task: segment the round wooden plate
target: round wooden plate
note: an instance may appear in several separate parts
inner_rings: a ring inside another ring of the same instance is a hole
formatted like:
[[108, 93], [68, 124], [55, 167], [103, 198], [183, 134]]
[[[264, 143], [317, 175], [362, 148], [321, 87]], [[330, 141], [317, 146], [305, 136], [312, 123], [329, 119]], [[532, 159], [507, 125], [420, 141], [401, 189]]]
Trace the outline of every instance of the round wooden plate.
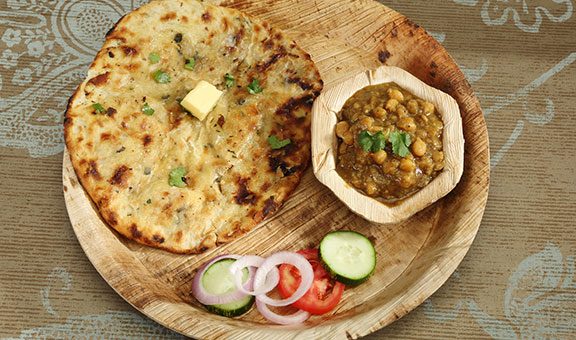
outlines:
[[[383, 226], [370, 223], [352, 213], [325, 187], [318, 182], [309, 169], [293, 195], [278, 213], [248, 234], [234, 242], [200, 255], [182, 256], [139, 245], [120, 237], [103, 222], [76, 177], [67, 152], [64, 153], [63, 176], [64, 194], [71, 222], [80, 243], [91, 262], [102, 276], [123, 298], [140, 311], [161, 324], [183, 334], [198, 338], [248, 338], [252, 339], [315, 338], [356, 338], [373, 332], [401, 317], [420, 304], [444, 283], [462, 260], [477, 233], [486, 204], [489, 182], [489, 148], [486, 126], [478, 101], [463, 74], [442, 46], [417, 25], [398, 13], [373, 1], [310, 0], [262, 1], [250, 0], [224, 3], [266, 20], [289, 33], [312, 57], [319, 69], [327, 87], [351, 74], [384, 64], [400, 66], [427, 83], [453, 96], [459, 104], [463, 121], [466, 144], [464, 173], [460, 184], [447, 196], [402, 224]], [[369, 281], [355, 288], [347, 289], [340, 304], [331, 315], [313, 317], [303, 325], [290, 327], [271, 325], [254, 310], [239, 319], [229, 319], [206, 312], [190, 295], [191, 283], [196, 267], [217, 254], [231, 253], [267, 255], [280, 250], [296, 250], [316, 244], [329, 230], [352, 229], [370, 236], [374, 240], [378, 255], [376, 272]]]

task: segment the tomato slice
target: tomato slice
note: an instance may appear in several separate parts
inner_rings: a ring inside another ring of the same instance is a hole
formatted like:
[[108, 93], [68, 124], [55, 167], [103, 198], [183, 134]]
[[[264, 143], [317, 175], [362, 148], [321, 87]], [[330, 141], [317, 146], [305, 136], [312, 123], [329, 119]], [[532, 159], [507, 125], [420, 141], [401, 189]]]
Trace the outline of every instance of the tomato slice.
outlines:
[[[320, 261], [317, 249], [305, 249], [297, 252], [306, 258], [312, 266], [314, 273], [314, 280], [312, 286], [304, 296], [291, 305], [295, 307], [306, 311], [312, 314], [319, 315], [329, 312], [335, 308], [341, 299], [345, 286], [331, 278], [329, 274], [324, 268]], [[293, 266], [288, 264], [284, 264], [279, 267], [280, 273], [280, 280], [278, 286], [278, 290], [282, 298], [288, 298], [296, 291], [300, 283], [301, 279], [299, 271]]]

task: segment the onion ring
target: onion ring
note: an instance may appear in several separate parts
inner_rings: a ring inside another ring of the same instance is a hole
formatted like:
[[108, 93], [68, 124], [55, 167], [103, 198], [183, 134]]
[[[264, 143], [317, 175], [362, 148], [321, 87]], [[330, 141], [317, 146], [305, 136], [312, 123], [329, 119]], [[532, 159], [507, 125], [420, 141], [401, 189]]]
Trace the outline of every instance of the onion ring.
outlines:
[[276, 287], [279, 281], [279, 273], [278, 269], [270, 271], [263, 286], [251, 291], [245, 288], [246, 285], [242, 285], [242, 269], [249, 267], [252, 269], [260, 267], [265, 260], [263, 257], [252, 255], [247, 255], [241, 257], [228, 268], [234, 277], [236, 286], [238, 290], [245, 294], [256, 296], [266, 294]]
[[258, 310], [262, 315], [263, 317], [272, 322], [279, 324], [286, 325], [290, 325], [302, 323], [308, 319], [310, 315], [307, 311], [300, 310], [290, 315], [281, 315], [274, 312], [270, 310], [266, 304], [259, 298], [261, 297], [256, 297], [256, 305]]
[[258, 268], [254, 277], [253, 286], [255, 291], [259, 291], [264, 284], [269, 272], [274, 271], [278, 272], [277, 266], [281, 264], [288, 264], [292, 265], [298, 269], [300, 273], [301, 279], [300, 285], [293, 295], [288, 298], [279, 300], [271, 298], [263, 294], [257, 295], [257, 299], [266, 304], [272, 306], [286, 306], [292, 304], [306, 294], [312, 285], [314, 278], [313, 268], [306, 258], [300, 254], [292, 252], [283, 251], [274, 254], [265, 259], [259, 268]]

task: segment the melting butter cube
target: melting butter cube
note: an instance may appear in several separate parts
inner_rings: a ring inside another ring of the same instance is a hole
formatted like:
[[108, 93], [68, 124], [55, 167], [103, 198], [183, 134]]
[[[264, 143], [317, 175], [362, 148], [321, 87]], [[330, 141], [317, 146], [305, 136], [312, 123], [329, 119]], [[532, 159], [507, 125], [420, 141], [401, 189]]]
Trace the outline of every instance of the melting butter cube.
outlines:
[[216, 105], [223, 92], [219, 90], [211, 84], [202, 80], [197, 85], [193, 90], [191, 90], [181, 102], [182, 106], [200, 120], [203, 121], [208, 114]]

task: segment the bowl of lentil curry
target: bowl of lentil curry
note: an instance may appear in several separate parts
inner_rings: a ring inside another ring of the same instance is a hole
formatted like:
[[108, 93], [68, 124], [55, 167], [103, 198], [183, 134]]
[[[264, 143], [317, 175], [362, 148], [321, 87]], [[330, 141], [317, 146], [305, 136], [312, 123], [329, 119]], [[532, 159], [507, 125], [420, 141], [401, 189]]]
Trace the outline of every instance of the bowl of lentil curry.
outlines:
[[316, 99], [312, 111], [312, 155], [314, 171], [317, 178], [334, 192], [351, 210], [369, 220], [378, 223], [396, 223], [404, 220], [446, 195], [457, 185], [463, 172], [464, 154], [464, 143], [461, 117], [457, 102], [447, 94], [424, 83], [399, 67], [383, 66], [377, 69], [365, 71], [353, 76], [326, 90]]

